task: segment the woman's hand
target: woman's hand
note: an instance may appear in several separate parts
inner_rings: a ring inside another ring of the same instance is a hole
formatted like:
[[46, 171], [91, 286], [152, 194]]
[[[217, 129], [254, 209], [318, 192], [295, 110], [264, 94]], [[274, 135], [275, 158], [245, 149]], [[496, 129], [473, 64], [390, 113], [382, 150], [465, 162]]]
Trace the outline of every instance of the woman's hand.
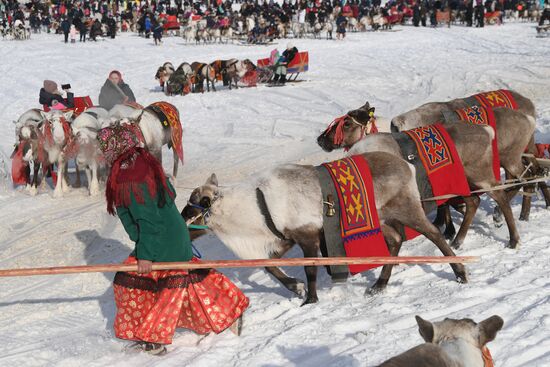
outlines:
[[150, 273], [152, 270], [152, 261], [148, 260], [144, 260], [138, 259], [138, 273], [142, 274], [145, 273]]

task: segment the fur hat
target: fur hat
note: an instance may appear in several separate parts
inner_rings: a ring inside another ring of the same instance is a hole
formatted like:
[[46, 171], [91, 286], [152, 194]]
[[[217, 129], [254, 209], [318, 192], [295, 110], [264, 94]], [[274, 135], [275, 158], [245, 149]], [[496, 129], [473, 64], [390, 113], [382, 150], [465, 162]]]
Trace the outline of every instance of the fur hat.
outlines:
[[56, 91], [57, 93], [58, 88], [57, 84], [53, 81], [49, 80], [44, 80], [44, 90], [49, 93], [53, 95]]
[[102, 152], [107, 163], [112, 166], [116, 160], [133, 149], [140, 146], [140, 137], [136, 134], [136, 130], [131, 128], [130, 126], [122, 125], [115, 125], [117, 126], [102, 128], [98, 133], [97, 138], [99, 142], [99, 147]]
[[288, 42], [287, 45], [287, 50], [290, 50], [295, 47], [293, 43], [294, 42]]

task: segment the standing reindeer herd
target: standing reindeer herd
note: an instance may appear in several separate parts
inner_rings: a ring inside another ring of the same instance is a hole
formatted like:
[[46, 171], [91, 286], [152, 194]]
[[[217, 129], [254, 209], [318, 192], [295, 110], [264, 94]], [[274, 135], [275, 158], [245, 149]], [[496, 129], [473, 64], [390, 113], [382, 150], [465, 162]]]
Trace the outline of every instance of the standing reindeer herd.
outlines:
[[248, 59], [242, 60], [232, 59], [226, 60], [217, 60], [210, 63], [194, 62], [190, 64], [186, 62], [181, 63], [176, 69], [171, 62], [166, 62], [158, 68], [154, 78], [159, 81], [161, 89], [168, 95], [184, 95], [190, 93], [203, 93], [205, 81], [206, 83], [207, 91], [216, 91], [215, 83], [219, 80], [231, 90], [233, 87], [238, 89], [238, 82], [250, 71], [256, 68], [254, 64]]
[[[50, 173], [55, 179], [54, 197], [62, 197], [69, 189], [67, 171], [69, 160], [74, 159], [76, 170], [75, 188], [80, 186], [80, 170], [84, 170], [87, 178], [89, 194], [94, 196], [99, 194], [99, 176], [101, 168], [105, 167], [105, 162], [99, 150], [97, 139], [97, 133], [101, 128], [118, 124], [127, 124], [134, 127], [144, 146], [149, 150], [162, 162], [162, 146], [167, 145], [173, 148], [174, 156], [173, 177], [177, 176], [178, 165], [181, 158], [174, 146], [174, 136], [181, 143], [182, 130], [178, 115], [176, 126], [165, 123], [166, 117], [159, 113], [154, 104], [143, 109], [127, 105], [116, 105], [109, 111], [99, 107], [92, 107], [75, 117], [73, 110], [44, 112], [38, 109], [29, 109], [14, 122], [16, 127], [16, 147], [12, 158], [19, 153], [27, 169], [26, 178], [27, 188], [32, 196], [37, 193], [41, 181], [45, 187], [45, 176]], [[58, 173], [53, 172], [54, 164]], [[31, 165], [34, 173], [30, 174]]]
[[[244, 258], [280, 258], [297, 243], [306, 257], [316, 257], [326, 245], [323, 230], [324, 202], [318, 177], [314, 166], [294, 165], [283, 165], [259, 175], [251, 181], [229, 188], [220, 187], [215, 174], [193, 191], [182, 213], [186, 221], [208, 212], [208, 227], [238, 256]], [[455, 206], [465, 215], [459, 233], [455, 237], [448, 206], [439, 207], [435, 225], [429, 221], [425, 195], [419, 189], [419, 172], [410, 162], [411, 156], [404, 156], [397, 141], [400, 131], [444, 121], [446, 113], [470, 106], [471, 97], [446, 102], [430, 103], [395, 117], [391, 122], [392, 133], [373, 133], [374, 109], [367, 104], [346, 114], [319, 136], [318, 143], [324, 150], [351, 149], [350, 154], [363, 156], [371, 170], [376, 207], [384, 238], [392, 256], [398, 256], [402, 243], [406, 240], [404, 227], [412, 228], [432, 241], [445, 256], [454, 256], [453, 248], [458, 249], [463, 242], [480, 202], [479, 196], [473, 195], [463, 198], [465, 207]], [[492, 127], [448, 121], [443, 124], [455, 145], [471, 190], [484, 189], [495, 200], [504, 216], [509, 230], [509, 248], [517, 248], [520, 238], [509, 202], [517, 192], [519, 185], [506, 193], [500, 185], [493, 171], [494, 158], [492, 142], [496, 135], [500, 164], [509, 179], [523, 180], [525, 168], [522, 156], [526, 148], [530, 151], [534, 151], [535, 109], [533, 103], [522, 95], [508, 91], [518, 106], [514, 108], [498, 107], [491, 109], [495, 116], [496, 132]], [[317, 267], [306, 266], [307, 289], [302, 281], [288, 276], [275, 266], [265, 269], [278, 279], [287, 289], [305, 298], [304, 304], [317, 302], [316, 281]], [[391, 275], [392, 265], [386, 265], [369, 293], [379, 292], [385, 288]], [[458, 281], [464, 283], [469, 280], [463, 264], [451, 264]], [[450, 247], [436, 224], [447, 224], [445, 235], [454, 237]], [[544, 185], [546, 205], [550, 207], [550, 195]], [[195, 236], [201, 236], [205, 231], [196, 231]], [[205, 224], [204, 219], [197, 219], [197, 223]]]
[[[480, 202], [479, 196], [473, 194], [462, 198], [464, 203], [449, 203], [464, 215], [459, 231], [455, 232], [447, 203], [438, 206], [435, 224], [427, 218], [431, 207], [424, 202], [431, 199], [421, 187], [420, 170], [415, 168], [411, 155], [405, 154], [400, 144], [404, 131], [441, 122], [456, 149], [467, 184], [471, 190], [482, 189], [497, 203], [509, 229], [509, 248], [518, 248], [520, 238], [509, 203], [523, 183], [527, 185], [526, 191], [533, 188], [525, 172], [542, 175], [533, 162], [527, 167], [522, 153], [534, 151], [535, 107], [529, 99], [513, 91], [479, 93], [488, 101], [503, 95], [513, 101], [513, 106], [486, 106], [494, 116], [494, 127], [448, 118], [453, 111], [470, 108], [474, 96], [443, 102], [429, 103], [395, 117], [391, 122], [392, 133], [378, 133], [375, 126], [374, 108], [367, 103], [333, 122], [316, 140], [324, 151], [347, 149], [350, 155], [362, 155], [370, 168], [377, 211], [385, 241], [392, 256], [398, 256], [402, 243], [407, 239], [403, 228], [408, 227], [427, 237], [446, 256], [453, 256], [464, 240]], [[219, 187], [216, 175], [212, 174], [204, 184], [193, 191], [181, 215], [187, 220], [204, 221], [199, 214], [208, 212], [208, 227], [238, 256], [244, 258], [280, 258], [297, 243], [306, 257], [317, 257], [325, 245], [323, 229], [323, 200], [320, 183], [314, 166], [288, 165], [276, 167], [248, 182], [227, 189]], [[78, 169], [86, 170], [90, 195], [99, 193], [98, 171], [104, 163], [98, 150], [96, 139], [97, 131], [106, 125], [127, 124], [133, 126], [142, 138], [143, 145], [161, 159], [162, 145], [172, 146], [174, 153], [174, 178], [177, 174], [179, 158], [174, 145], [174, 131], [181, 138], [181, 123], [166, 128], [165, 116], [159, 115], [153, 104], [143, 109], [119, 104], [109, 111], [94, 106], [73, 119], [73, 112], [45, 112], [34, 109], [25, 112], [16, 123], [17, 149], [27, 163], [34, 163], [34, 174], [28, 181], [29, 191], [35, 195], [39, 182], [40, 167], [45, 174], [55, 164], [58, 170], [54, 196], [61, 196], [68, 188], [65, 172], [68, 160], [74, 158]], [[307, 289], [302, 281], [289, 277], [280, 269], [273, 267], [265, 268], [288, 289], [306, 298], [304, 304], [317, 302], [316, 281], [317, 267], [307, 266], [305, 270], [307, 281]], [[386, 288], [393, 266], [386, 265], [370, 292], [377, 292]], [[507, 178], [521, 184], [506, 192], [500, 182], [500, 166], [504, 169]], [[458, 282], [468, 282], [467, 271], [462, 264], [451, 264]], [[545, 184], [541, 187], [545, 196], [546, 205], [550, 207], [550, 196]], [[195, 237], [201, 236], [205, 230], [194, 232]], [[444, 238], [453, 240], [450, 246]], [[442, 234], [438, 226], [446, 228]]]

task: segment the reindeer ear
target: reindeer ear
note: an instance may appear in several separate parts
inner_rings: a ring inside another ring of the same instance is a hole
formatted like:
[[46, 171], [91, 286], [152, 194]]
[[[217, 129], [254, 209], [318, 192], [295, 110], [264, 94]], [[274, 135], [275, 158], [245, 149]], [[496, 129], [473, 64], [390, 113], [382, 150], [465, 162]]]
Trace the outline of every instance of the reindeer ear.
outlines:
[[417, 323], [419, 327], [419, 332], [420, 334], [426, 342], [430, 343], [433, 341], [434, 335], [434, 331], [433, 324], [430, 322], [423, 319], [419, 316], [415, 316]]
[[479, 334], [479, 338], [480, 346], [483, 346], [489, 342], [495, 339], [497, 333], [503, 326], [504, 322], [502, 318], [496, 315], [494, 315], [483, 321], [478, 324]]
[[364, 105], [359, 108], [359, 109], [367, 111], [365, 110], [369, 110], [370, 106], [369, 102], [367, 100]]
[[218, 187], [218, 181], [217, 177], [215, 173], [213, 173], [208, 179], [206, 182], [206, 184], [210, 185], [214, 185], [214, 186]]

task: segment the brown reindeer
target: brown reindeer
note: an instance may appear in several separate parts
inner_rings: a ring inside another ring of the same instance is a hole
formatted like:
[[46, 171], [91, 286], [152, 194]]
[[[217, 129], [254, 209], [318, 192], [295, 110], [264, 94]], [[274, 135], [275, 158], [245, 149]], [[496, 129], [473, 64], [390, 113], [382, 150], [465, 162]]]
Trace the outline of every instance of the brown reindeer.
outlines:
[[194, 62], [190, 65], [193, 71], [194, 87], [194, 92], [204, 92], [204, 83], [206, 80], [207, 90], [209, 93], [210, 89], [210, 85], [214, 91], [216, 91], [215, 84], [216, 78], [216, 74], [214, 70], [210, 65], [203, 63], [198, 62]]
[[[457, 123], [445, 123], [445, 127], [455, 144], [465, 170], [466, 177], [471, 188], [491, 189], [498, 185], [492, 171], [492, 158], [491, 139], [488, 135], [486, 129], [493, 130], [488, 127]], [[401, 150], [392, 134], [384, 133], [371, 134], [365, 135], [366, 130], [372, 119], [371, 113], [375, 110], [368, 103], [356, 110], [348, 112], [343, 128], [343, 138], [341, 143], [335, 143], [336, 125], [331, 126], [317, 138], [318, 143], [324, 150], [329, 151], [340, 148], [350, 148], [361, 141], [352, 151], [356, 152], [377, 151], [385, 151], [401, 157]], [[498, 204], [502, 209], [508, 226], [510, 237], [509, 247], [516, 248], [519, 242], [519, 236], [509, 203], [508, 198], [503, 190], [495, 190], [488, 193]], [[465, 217], [457, 234], [453, 241], [453, 247], [458, 248], [462, 243], [480, 202], [477, 196], [465, 197], [466, 210]], [[510, 110], [515, 117], [513, 123], [520, 126], [524, 122], [527, 136], [534, 130], [534, 126], [527, 116], [520, 112]], [[511, 152], [516, 154], [517, 158], [515, 163], [511, 157], [508, 169], [517, 174], [521, 174], [522, 167], [521, 160], [521, 150], [514, 150], [510, 148]], [[450, 213], [447, 218], [450, 222]]]
[[[316, 257], [324, 246], [323, 221], [323, 199], [318, 176], [315, 166], [297, 165], [282, 165], [250, 182], [227, 189], [219, 188], [216, 176], [212, 175], [203, 186], [197, 188], [192, 193], [181, 215], [188, 221], [202, 211], [208, 211], [208, 227], [240, 258], [280, 258], [297, 243], [306, 257]], [[402, 241], [400, 233], [403, 225], [413, 228], [431, 240], [446, 257], [454, 254], [438, 230], [427, 218], [422, 207], [415, 178], [410, 165], [399, 157], [383, 152], [362, 154], [370, 166], [373, 182], [373, 188], [382, 232], [392, 256], [397, 256]], [[274, 276], [288, 289], [298, 294], [303, 294], [303, 283], [288, 276], [277, 267], [267, 267], [267, 271]], [[316, 282], [317, 268], [313, 266], [306, 266], [307, 288], [307, 297], [304, 304], [317, 302]], [[391, 268], [384, 267], [379, 279], [371, 290], [376, 291], [385, 288], [391, 274]], [[462, 264], [451, 264], [452, 268], [459, 282], [467, 282], [466, 270]]]
[[[507, 108], [495, 108], [494, 111], [497, 116], [497, 130], [498, 148], [501, 158], [501, 165], [505, 169], [507, 177], [518, 178], [523, 170], [523, 165], [518, 165], [518, 160], [521, 160], [521, 155], [527, 146], [528, 153], [535, 154], [536, 150], [533, 136], [536, 116], [535, 107], [531, 100], [514, 91], [509, 91], [517, 104], [517, 111], [523, 113], [529, 118], [529, 122], [523, 121], [521, 125], [516, 125], [518, 114]], [[433, 102], [427, 103], [393, 118], [391, 122], [392, 131], [402, 131], [435, 123], [442, 120], [446, 114], [471, 105], [471, 97], [466, 97], [444, 102]], [[524, 198], [520, 220], [528, 220], [531, 196], [527, 194]], [[544, 182], [541, 188], [547, 203], [550, 203], [550, 192]], [[534, 185], [527, 185], [524, 190], [532, 194], [534, 190]], [[542, 170], [533, 159], [534, 170], [537, 174]], [[510, 199], [517, 194], [519, 187], [508, 194]]]

